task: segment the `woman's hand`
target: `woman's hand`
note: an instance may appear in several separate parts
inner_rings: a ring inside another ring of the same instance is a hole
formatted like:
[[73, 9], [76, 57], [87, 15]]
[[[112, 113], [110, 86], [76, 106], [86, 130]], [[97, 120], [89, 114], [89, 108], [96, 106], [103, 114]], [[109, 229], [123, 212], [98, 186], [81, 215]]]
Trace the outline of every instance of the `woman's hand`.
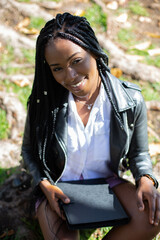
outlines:
[[61, 210], [59, 206], [59, 205], [58, 201], [61, 200], [66, 204], [70, 202], [70, 199], [63, 193], [61, 189], [54, 185], [51, 185], [49, 181], [48, 180], [44, 180], [40, 182], [40, 186], [43, 192], [48, 200], [49, 203], [51, 208], [52, 208], [52, 210], [56, 212], [61, 218], [65, 220], [65, 218], [62, 211]]
[[144, 211], [145, 205], [144, 206], [144, 201], [146, 200], [148, 201], [149, 211], [149, 219], [150, 223], [156, 225], [154, 226], [158, 226], [160, 219], [160, 194], [157, 190], [153, 185], [152, 181], [148, 178], [144, 176], [140, 178], [137, 191], [137, 205], [140, 211]]

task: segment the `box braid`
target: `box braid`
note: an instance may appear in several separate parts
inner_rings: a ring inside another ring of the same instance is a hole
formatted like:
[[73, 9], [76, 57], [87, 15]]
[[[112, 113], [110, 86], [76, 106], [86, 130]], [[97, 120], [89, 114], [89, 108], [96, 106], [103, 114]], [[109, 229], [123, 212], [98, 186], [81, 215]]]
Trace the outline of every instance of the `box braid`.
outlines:
[[[40, 33], [37, 39], [36, 48], [36, 53], [35, 76], [32, 91], [28, 101], [29, 105], [29, 113], [31, 124], [31, 131], [30, 131], [33, 149], [33, 153], [37, 155], [38, 159], [40, 159], [45, 173], [51, 182], [50, 175], [51, 173], [49, 169], [46, 164], [46, 159], [45, 161], [48, 146], [52, 139], [54, 128], [55, 123], [56, 115], [60, 106], [63, 96], [68, 94], [67, 90], [55, 81], [48, 65], [45, 61], [44, 53], [45, 47], [49, 41], [57, 38], [61, 38], [69, 40], [80, 46], [86, 50], [90, 52], [96, 56], [97, 65], [100, 75], [106, 75], [106, 71], [110, 72], [109, 71], [108, 64], [108, 57], [101, 48], [96, 37], [94, 32], [86, 18], [78, 16], [74, 16], [69, 13], [65, 13], [61, 14], [57, 14], [55, 18], [47, 22], [40, 32]], [[116, 108], [109, 94], [109, 98], [114, 109], [117, 112]], [[104, 84], [108, 95], [109, 91], [106, 84]]]

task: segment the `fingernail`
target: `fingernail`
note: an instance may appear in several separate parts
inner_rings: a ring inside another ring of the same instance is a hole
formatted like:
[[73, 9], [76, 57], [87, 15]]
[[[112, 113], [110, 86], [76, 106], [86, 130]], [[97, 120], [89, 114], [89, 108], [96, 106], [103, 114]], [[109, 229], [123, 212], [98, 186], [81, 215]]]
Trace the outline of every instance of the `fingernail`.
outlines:
[[65, 203], [69, 203], [70, 201], [67, 197], [64, 201]]
[[143, 207], [141, 206], [139, 206], [139, 210], [142, 211], [143, 209]]
[[159, 222], [155, 222], [155, 226], [158, 226]]

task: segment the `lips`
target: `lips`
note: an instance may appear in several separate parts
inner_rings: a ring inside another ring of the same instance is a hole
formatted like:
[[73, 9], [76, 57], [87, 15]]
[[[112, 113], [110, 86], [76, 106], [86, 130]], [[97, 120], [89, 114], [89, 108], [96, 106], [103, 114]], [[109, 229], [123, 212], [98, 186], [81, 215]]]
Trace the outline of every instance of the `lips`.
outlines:
[[75, 92], [78, 92], [82, 90], [87, 80], [85, 77], [84, 79], [83, 79], [77, 83], [75, 84], [70, 85], [70, 89]]

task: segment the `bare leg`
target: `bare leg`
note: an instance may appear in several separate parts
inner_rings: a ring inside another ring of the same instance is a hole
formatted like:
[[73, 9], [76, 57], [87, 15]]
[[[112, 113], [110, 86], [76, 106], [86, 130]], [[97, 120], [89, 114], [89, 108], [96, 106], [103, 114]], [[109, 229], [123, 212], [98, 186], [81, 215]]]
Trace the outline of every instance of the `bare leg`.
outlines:
[[43, 235], [45, 240], [79, 240], [79, 232], [75, 230], [69, 230], [67, 227], [66, 222], [59, 217], [56, 213], [56, 212], [51, 209], [49, 204], [48, 204], [47, 200], [44, 200], [38, 208], [37, 212], [37, 216]]
[[151, 240], [157, 235], [160, 230], [160, 223], [158, 227], [154, 226], [149, 223], [148, 204], [146, 202], [145, 207], [145, 211], [141, 212], [138, 209], [136, 202], [136, 187], [131, 183], [127, 182], [119, 185], [113, 188], [113, 190], [117, 196], [124, 207], [124, 208], [128, 214], [131, 218], [130, 222], [128, 224], [120, 226], [114, 227], [113, 226], [112, 230], [102, 239], [107, 240]]

